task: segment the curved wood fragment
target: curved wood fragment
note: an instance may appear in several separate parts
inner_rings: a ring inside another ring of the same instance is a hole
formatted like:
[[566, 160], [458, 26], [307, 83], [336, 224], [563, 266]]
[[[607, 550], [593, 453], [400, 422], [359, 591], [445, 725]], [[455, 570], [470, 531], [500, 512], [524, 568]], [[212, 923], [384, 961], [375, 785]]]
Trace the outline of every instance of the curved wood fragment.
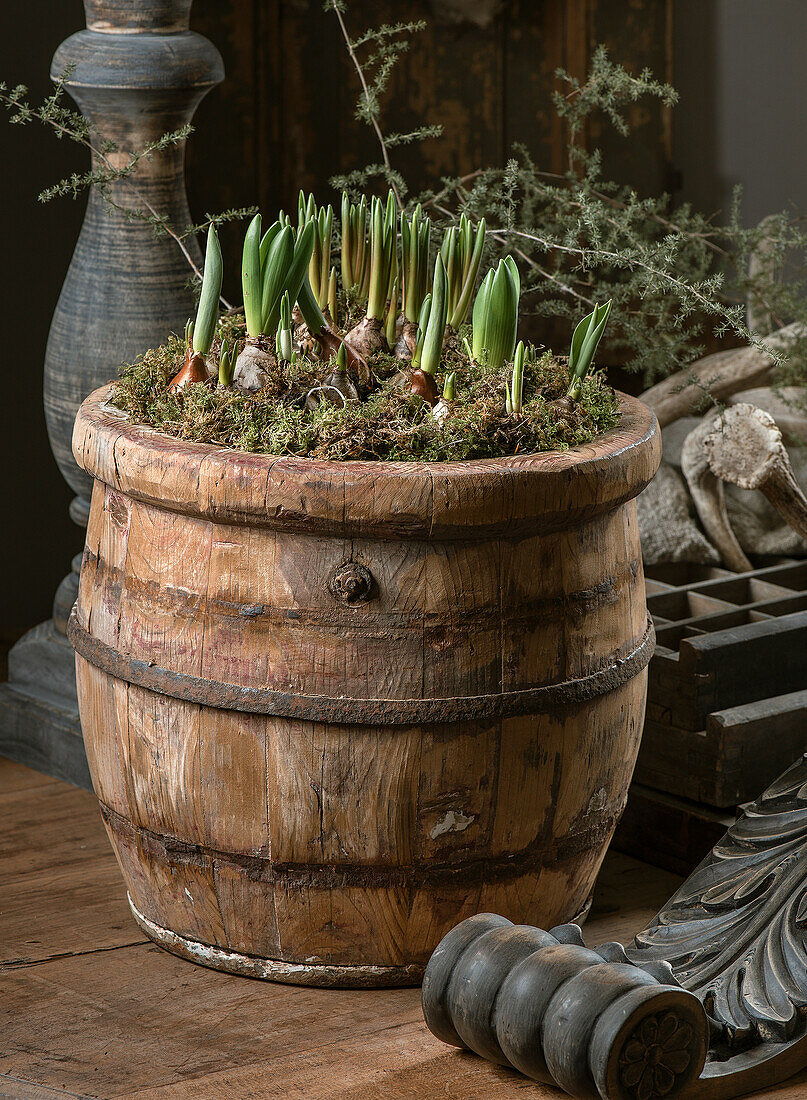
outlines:
[[[710, 354], [665, 379], [644, 392], [642, 399], [656, 414], [661, 428], [685, 416], [696, 415], [701, 409], [707, 393], [717, 400], [723, 400], [732, 395], [755, 387], [768, 386], [772, 382], [775, 365], [773, 360], [755, 347], [748, 346]], [[792, 340], [802, 334], [802, 326], [794, 322], [765, 338], [765, 344], [778, 351], [785, 351]]]
[[714, 476], [744, 489], [761, 491], [776, 510], [800, 536], [807, 538], [807, 499], [796, 481], [781, 432], [770, 414], [752, 404], [740, 403], [730, 407], [716, 420], [703, 440], [707, 462]]
[[751, 570], [752, 565], [742, 549], [729, 521], [722, 482], [710, 468], [706, 451], [706, 440], [714, 430], [714, 418], [706, 417], [693, 429], [684, 442], [681, 455], [681, 470], [686, 482], [699, 519], [707, 535], [719, 553], [723, 564], [739, 573]]

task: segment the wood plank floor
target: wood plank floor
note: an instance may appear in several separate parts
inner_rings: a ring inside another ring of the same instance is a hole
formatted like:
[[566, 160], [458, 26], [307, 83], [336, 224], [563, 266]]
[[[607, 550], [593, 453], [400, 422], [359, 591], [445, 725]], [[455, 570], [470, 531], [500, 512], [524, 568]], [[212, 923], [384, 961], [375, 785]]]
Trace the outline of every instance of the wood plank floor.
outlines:
[[[91, 794], [0, 759], [0, 1100], [53, 1100], [57, 1097], [141, 1100], [247, 1100], [282, 1097], [322, 1100], [504, 1100], [517, 1097], [557, 1100], [561, 1094], [435, 1041], [422, 1023], [418, 990], [357, 992], [319, 991], [248, 980], [200, 968], [161, 951], [145, 940], [129, 914], [123, 886]], [[678, 881], [675, 876], [613, 853], [606, 862], [585, 936], [595, 944], [611, 938], [627, 942], [666, 899]], [[807, 1097], [807, 1074], [766, 1096], [789, 1100]]]

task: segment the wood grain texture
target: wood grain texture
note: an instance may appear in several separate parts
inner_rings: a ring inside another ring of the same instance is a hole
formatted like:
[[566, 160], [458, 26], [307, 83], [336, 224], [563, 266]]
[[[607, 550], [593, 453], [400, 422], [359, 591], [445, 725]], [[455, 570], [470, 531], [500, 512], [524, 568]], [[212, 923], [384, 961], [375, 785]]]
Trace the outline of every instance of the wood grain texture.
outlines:
[[73, 457], [89, 475], [135, 500], [222, 523], [301, 533], [391, 539], [420, 537], [435, 540], [483, 539], [495, 535], [515, 536], [568, 530], [635, 497], [654, 476], [660, 457], [661, 444], [654, 415], [636, 399], [620, 393], [620, 425], [590, 443], [564, 451], [467, 462], [428, 463], [404, 462], [332, 462], [249, 454], [203, 444], [184, 442], [132, 423], [108, 402], [113, 387], [103, 386], [84, 402], [74, 424]]
[[[120, 880], [102, 832], [96, 823], [91, 794], [0, 757], [0, 969], [40, 964], [49, 958], [120, 946], [144, 939], [132, 924], [120, 887]], [[73, 918], [80, 911], [81, 919]]]
[[[96, 648], [76, 642], [79, 694], [90, 768], [133, 904], [146, 922], [217, 950], [309, 967], [311, 982], [342, 966], [349, 984], [363, 967], [388, 967], [414, 981], [442, 933], [461, 916], [481, 907], [550, 925], [581, 913], [624, 802], [639, 742], [647, 675], [628, 660], [647, 633], [646, 607], [633, 497], [654, 473], [659, 449], [654, 420], [636, 401], [622, 397], [623, 421], [613, 432], [576, 451], [483, 462], [441, 464], [329, 463], [251, 455], [180, 442], [131, 424], [107, 404], [104, 389], [83, 404], [74, 434], [76, 460], [96, 479], [75, 623]], [[346, 561], [367, 572], [367, 590], [356, 602], [335, 597], [330, 580]], [[217, 686], [272, 694], [264, 711], [222, 695]], [[574, 685], [605, 675], [584, 702]], [[299, 710], [272, 706], [272, 699], [308, 700]], [[490, 700], [506, 701], [481, 721]]]

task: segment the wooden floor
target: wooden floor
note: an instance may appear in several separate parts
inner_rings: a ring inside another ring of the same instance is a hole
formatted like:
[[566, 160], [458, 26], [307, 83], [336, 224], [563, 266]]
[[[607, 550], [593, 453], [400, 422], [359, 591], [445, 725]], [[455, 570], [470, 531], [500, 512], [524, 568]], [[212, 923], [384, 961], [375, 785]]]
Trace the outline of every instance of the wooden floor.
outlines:
[[[206, 970], [169, 955], [146, 941], [128, 913], [123, 886], [91, 795], [0, 758], [0, 1100], [52, 1100], [57, 1097], [95, 1097], [146, 1100], [247, 1100], [282, 1097], [322, 1100], [501, 1100], [518, 1097], [556, 1100], [562, 1094], [436, 1042], [422, 1023], [418, 989], [368, 992], [316, 991], [255, 981]], [[674, 876], [613, 853], [606, 862], [586, 934], [590, 944], [613, 938], [627, 942], [669, 895], [677, 881]], [[807, 1096], [807, 1075], [768, 1096], [791, 1100]]]

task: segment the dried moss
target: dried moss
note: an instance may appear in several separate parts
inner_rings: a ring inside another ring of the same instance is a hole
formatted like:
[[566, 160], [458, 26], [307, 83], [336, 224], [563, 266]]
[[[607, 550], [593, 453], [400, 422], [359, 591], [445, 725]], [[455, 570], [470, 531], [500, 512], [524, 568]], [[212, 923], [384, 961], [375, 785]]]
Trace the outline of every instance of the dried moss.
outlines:
[[[305, 408], [304, 394], [333, 367], [319, 365], [315, 374], [309, 366], [284, 369], [270, 387], [254, 395], [199, 382], [177, 393], [166, 390], [183, 357], [184, 343], [173, 335], [164, 346], [148, 352], [134, 364], [123, 367], [113, 395], [113, 403], [136, 421], [185, 440], [215, 444], [251, 452], [333, 459], [428, 461], [472, 459], [569, 448], [587, 442], [618, 423], [617, 397], [598, 372], [586, 379], [580, 400], [573, 404], [562, 401], [568, 385], [567, 367], [547, 352], [525, 371], [523, 414], [507, 416], [503, 405], [508, 370], [493, 371], [468, 363], [456, 341], [446, 348], [446, 366], [457, 371], [457, 393], [448, 418], [440, 425], [420, 398], [382, 381], [360, 401], [349, 401], [342, 409], [322, 402], [313, 410]], [[243, 332], [241, 319], [226, 319], [227, 338], [231, 343]], [[373, 364], [380, 375], [388, 373], [391, 362]]]

